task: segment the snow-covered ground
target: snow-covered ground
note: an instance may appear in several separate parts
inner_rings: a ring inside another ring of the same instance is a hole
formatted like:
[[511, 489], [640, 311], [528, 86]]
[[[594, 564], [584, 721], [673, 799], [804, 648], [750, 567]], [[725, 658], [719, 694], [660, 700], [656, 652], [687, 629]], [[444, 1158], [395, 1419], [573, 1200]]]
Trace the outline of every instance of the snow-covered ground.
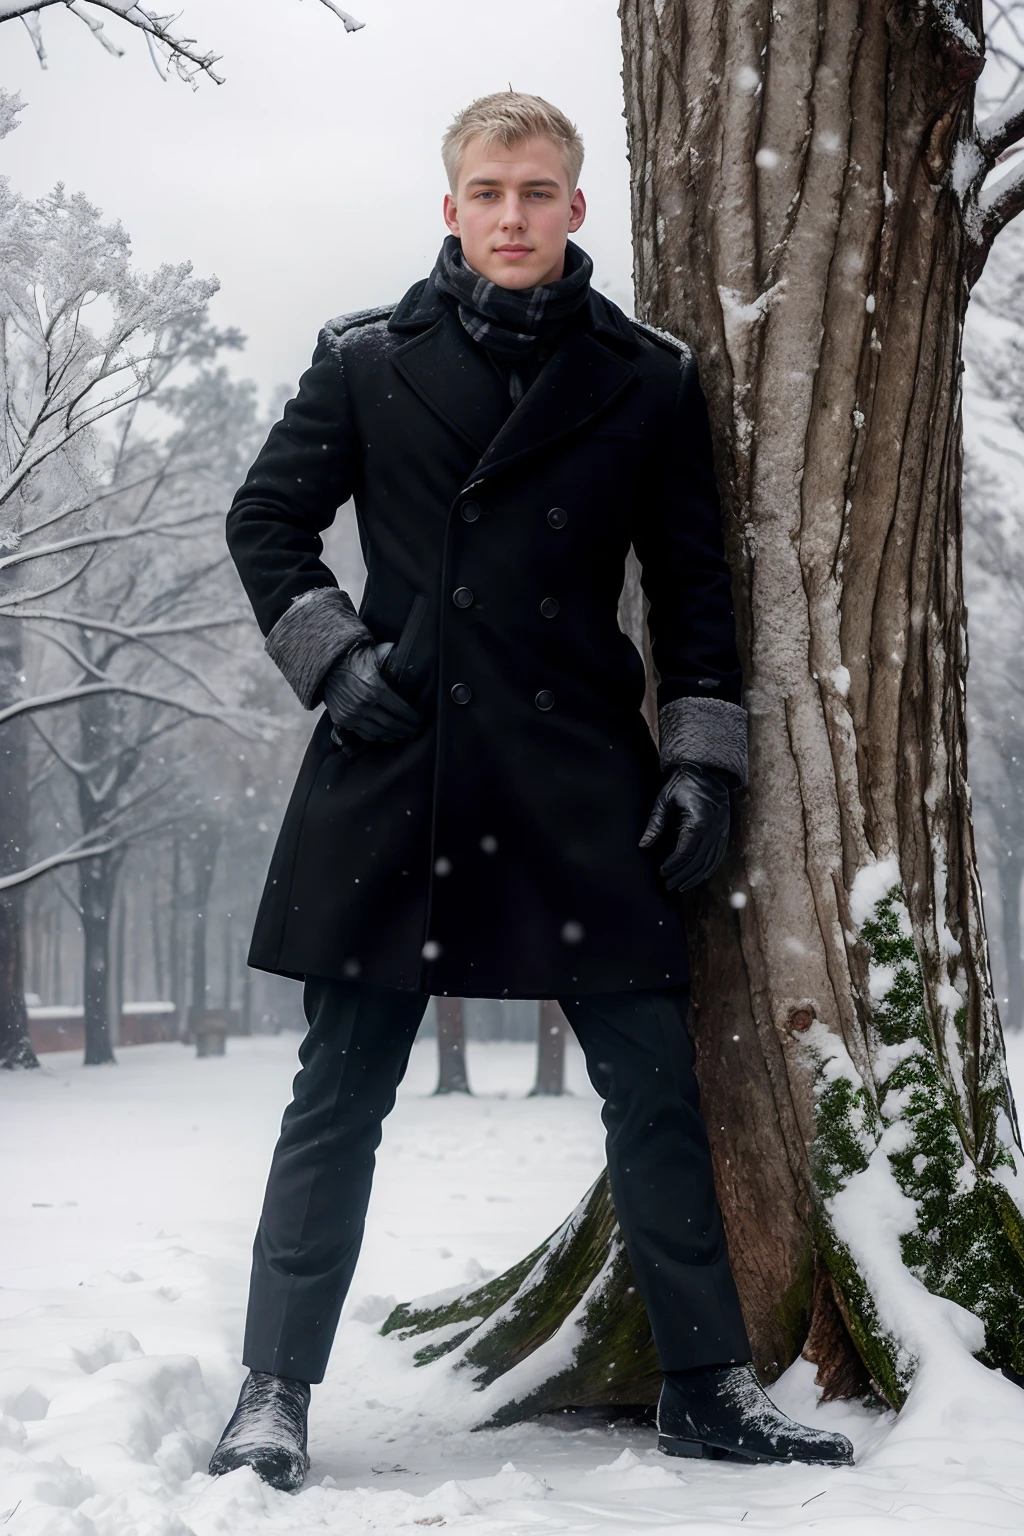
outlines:
[[[200, 1060], [177, 1044], [123, 1049], [118, 1069], [83, 1069], [69, 1056], [49, 1056], [41, 1073], [0, 1075], [0, 1524], [12, 1536], [256, 1536], [261, 1532], [380, 1532], [448, 1524], [471, 1536], [684, 1529], [691, 1536], [729, 1531], [810, 1529], [876, 1536], [914, 1524], [928, 1532], [1024, 1531], [1024, 1392], [970, 1363], [930, 1382], [899, 1418], [848, 1405], [816, 1406], [812, 1367], [798, 1362], [772, 1392], [788, 1412], [850, 1434], [859, 1453], [855, 1468], [830, 1470], [673, 1461], [657, 1454], [653, 1429], [547, 1420], [498, 1431], [472, 1432], [474, 1396], [444, 1365], [411, 1368], [411, 1347], [380, 1338], [377, 1329], [393, 1298], [409, 1298], [503, 1269], [557, 1225], [603, 1163], [598, 1108], [574, 1048], [569, 1060], [570, 1099], [529, 1099], [533, 1049], [516, 1043], [470, 1045], [474, 1098], [433, 1098], [434, 1045], [419, 1043], [383, 1144], [365, 1245], [326, 1381], [312, 1396], [310, 1476], [299, 1495], [277, 1494], [244, 1470], [215, 1482], [203, 1470], [244, 1374], [238, 1361], [251, 1237], [299, 1037], [230, 1040], [227, 1058]], [[1012, 1041], [1016, 1079], [1024, 1090], [1024, 1041]]]

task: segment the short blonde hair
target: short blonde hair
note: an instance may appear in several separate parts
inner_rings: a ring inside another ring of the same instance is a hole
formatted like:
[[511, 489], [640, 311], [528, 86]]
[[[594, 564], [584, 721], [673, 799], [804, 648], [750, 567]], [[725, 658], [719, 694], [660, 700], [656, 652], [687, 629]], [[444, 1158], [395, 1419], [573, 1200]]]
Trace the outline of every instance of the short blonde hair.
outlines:
[[466, 146], [471, 139], [481, 137], [488, 146], [498, 144], [507, 148], [534, 136], [544, 136], [554, 140], [561, 150], [572, 193], [577, 186], [584, 158], [584, 145], [578, 130], [560, 110], [539, 96], [509, 90], [479, 98], [457, 114], [444, 136], [442, 143], [442, 158], [452, 194], [456, 193], [459, 170]]

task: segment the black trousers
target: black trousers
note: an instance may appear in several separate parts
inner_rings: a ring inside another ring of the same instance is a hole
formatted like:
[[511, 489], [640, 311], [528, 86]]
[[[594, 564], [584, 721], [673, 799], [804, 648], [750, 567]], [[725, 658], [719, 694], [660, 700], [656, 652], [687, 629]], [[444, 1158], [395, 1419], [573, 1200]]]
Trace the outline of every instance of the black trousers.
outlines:
[[[298, 1052], [301, 1065], [274, 1154], [254, 1250], [243, 1356], [246, 1367], [314, 1383], [322, 1380], [361, 1242], [383, 1118], [391, 1111], [428, 998], [425, 994], [381, 988], [354, 981], [307, 977], [303, 997], [309, 1029]], [[565, 997], [559, 1001], [584, 1050], [590, 1079], [602, 1099], [611, 1190], [618, 1219], [647, 1310], [662, 1367], [670, 1371], [750, 1359], [751, 1353], [731, 1272], [694, 1071], [694, 1049], [686, 1024], [688, 991], [676, 989]]]

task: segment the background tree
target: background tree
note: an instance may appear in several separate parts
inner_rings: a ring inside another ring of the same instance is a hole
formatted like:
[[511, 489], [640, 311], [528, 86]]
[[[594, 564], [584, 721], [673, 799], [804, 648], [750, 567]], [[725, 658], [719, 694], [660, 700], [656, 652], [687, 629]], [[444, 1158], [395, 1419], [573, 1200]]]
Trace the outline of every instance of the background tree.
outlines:
[[465, 1054], [465, 1029], [463, 999], [446, 996], [438, 996], [435, 1001], [437, 1026], [439, 1073], [436, 1094], [470, 1093]]
[[1024, 452], [1024, 231], [1014, 226], [998, 244], [973, 297], [965, 341], [965, 390], [974, 416], [965, 457], [964, 502], [965, 587], [970, 607], [971, 663], [969, 695], [971, 739], [971, 783], [978, 820], [979, 852], [983, 873], [995, 875], [985, 905], [1000, 943], [995, 974], [1005, 979], [1001, 1013], [1004, 1028], [1024, 1028], [1024, 981], [1021, 885], [1024, 874], [1024, 689], [1020, 666], [1021, 637], [1024, 633], [1024, 569], [1019, 481]]
[[[155, 744], [189, 717], [261, 731], [266, 723], [219, 696], [195, 648], [246, 616], [227, 566], [219, 522], [227, 487], [235, 484], [257, 428], [253, 391], [209, 365], [222, 347], [239, 345], [237, 335], [212, 329], [204, 311], [216, 284], [195, 280], [187, 263], [144, 276], [133, 270], [127, 236], [81, 197], [58, 191], [35, 203], [0, 189], [0, 235], [6, 254], [0, 281], [0, 584], [0, 629], [3, 633], [0, 728], [10, 749], [0, 760], [9, 773], [10, 819], [1, 830], [8, 853], [0, 887], [5, 893], [65, 863], [79, 864], [79, 914], [85, 930], [87, 1059], [109, 1060], [109, 923], [123, 847], [151, 827], [159, 789], [149, 776]], [[24, 847], [28, 819], [15, 803], [26, 782], [22, 726], [27, 722], [76, 783], [77, 811], [52, 818], [56, 828], [79, 827], [31, 862]], [[24, 1011], [14, 963], [20, 941], [16, 910], [1, 930], [9, 959], [0, 969], [7, 988], [4, 1061], [24, 1061]], [[26, 687], [25, 636], [47, 646], [36, 691]], [[104, 317], [99, 329], [86, 323], [97, 310]], [[163, 420], [144, 414], [159, 403]], [[43, 729], [43, 714], [58, 724]]]
[[[733, 1263], [759, 1370], [773, 1378], [806, 1346], [827, 1393], [869, 1376], [897, 1406], [929, 1352], [955, 1346], [1024, 1374], [1024, 1222], [1011, 1190], [1022, 1156], [989, 975], [966, 776], [965, 637], [960, 544], [960, 344], [968, 296], [996, 235], [1024, 205], [1024, 167], [988, 185], [989, 172], [1024, 133], [1024, 93], [976, 122], [973, 89], [984, 59], [980, 5], [967, 0], [875, 8], [838, 0], [826, 7], [765, 7], [750, 0], [621, 0], [638, 312], [692, 345], [709, 398], [751, 724], [751, 785], [736, 805], [737, 834], [723, 869], [690, 911], [698, 1067]], [[483, 1387], [538, 1350], [523, 1391], [511, 1375], [497, 1422], [567, 1403], [650, 1402], [659, 1378], [650, 1336], [602, 1179], [561, 1231], [515, 1269], [442, 1310], [397, 1308], [384, 1331], [465, 1323], [419, 1353], [424, 1362], [446, 1352]]]
[[538, 1004], [537, 1066], [535, 1082], [530, 1096], [559, 1096], [565, 1092], [565, 1051], [567, 1020], [556, 999], [543, 999]]

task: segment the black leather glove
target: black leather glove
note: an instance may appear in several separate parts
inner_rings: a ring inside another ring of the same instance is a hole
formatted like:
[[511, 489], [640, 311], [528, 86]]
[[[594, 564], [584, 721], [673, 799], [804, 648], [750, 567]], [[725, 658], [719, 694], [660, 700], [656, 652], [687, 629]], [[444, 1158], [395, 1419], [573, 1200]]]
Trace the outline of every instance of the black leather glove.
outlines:
[[323, 681], [323, 699], [336, 729], [349, 730], [368, 741], [394, 741], [410, 738], [418, 734], [423, 725], [423, 718], [418, 711], [389, 686], [382, 669], [393, 643], [365, 641], [356, 645], [331, 666]]
[[691, 889], [713, 876], [725, 854], [730, 826], [729, 778], [724, 772], [684, 762], [673, 770], [659, 792], [639, 846], [648, 847], [664, 831], [671, 807], [678, 812], [679, 831], [675, 849], [659, 867], [670, 891]]

